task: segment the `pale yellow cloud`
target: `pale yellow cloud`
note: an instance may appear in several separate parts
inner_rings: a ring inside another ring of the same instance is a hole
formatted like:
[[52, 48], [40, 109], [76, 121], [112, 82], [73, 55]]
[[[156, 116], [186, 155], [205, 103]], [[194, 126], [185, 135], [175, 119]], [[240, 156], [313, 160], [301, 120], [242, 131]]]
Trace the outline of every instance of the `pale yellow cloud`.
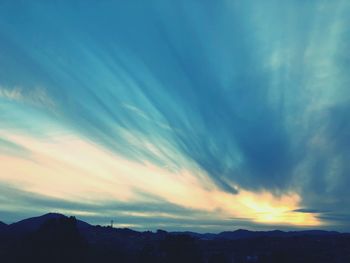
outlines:
[[239, 194], [230, 194], [221, 190], [202, 171], [178, 170], [168, 170], [163, 167], [158, 167], [150, 163], [137, 163], [107, 151], [98, 146], [71, 135], [45, 139], [33, 138], [25, 135], [0, 132], [0, 136], [19, 145], [24, 146], [32, 152], [31, 158], [27, 159], [11, 156], [0, 155], [0, 164], [1, 170], [0, 181], [17, 186], [24, 190], [48, 196], [62, 198], [67, 200], [102, 204], [106, 201], [116, 200], [123, 201], [142, 201], [139, 192], [149, 193], [171, 203], [188, 208], [212, 212], [212, 216], [217, 219], [238, 218], [246, 218], [254, 222], [269, 224], [283, 224], [313, 226], [322, 224], [314, 214], [291, 212], [298, 208], [301, 200], [297, 193], [287, 194], [277, 197], [268, 192], [255, 192], [239, 189]]

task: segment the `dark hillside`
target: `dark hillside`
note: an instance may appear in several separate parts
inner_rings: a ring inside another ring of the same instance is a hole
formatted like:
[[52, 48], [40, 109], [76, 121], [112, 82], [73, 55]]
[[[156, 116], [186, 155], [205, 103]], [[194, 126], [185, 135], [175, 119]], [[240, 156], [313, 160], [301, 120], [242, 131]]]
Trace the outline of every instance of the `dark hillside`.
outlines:
[[317, 263], [329, 263], [334, 262], [345, 263], [350, 262], [350, 235], [336, 232], [318, 231], [295, 231], [291, 232], [277, 231], [257, 231], [241, 230], [223, 232], [218, 234], [202, 234], [191, 232], [168, 232], [161, 230], [154, 232], [140, 232], [129, 229], [122, 229], [90, 225], [73, 217], [69, 217], [59, 214], [47, 214], [42, 216], [26, 219], [8, 226], [2, 225], [7, 231], [0, 232], [0, 253], [1, 263], [44, 262], [77, 262], [81, 263], [104, 262], [147, 262], [162, 263], [189, 262], [193, 263], [200, 262], [233, 262], [237, 263], [252, 262]]

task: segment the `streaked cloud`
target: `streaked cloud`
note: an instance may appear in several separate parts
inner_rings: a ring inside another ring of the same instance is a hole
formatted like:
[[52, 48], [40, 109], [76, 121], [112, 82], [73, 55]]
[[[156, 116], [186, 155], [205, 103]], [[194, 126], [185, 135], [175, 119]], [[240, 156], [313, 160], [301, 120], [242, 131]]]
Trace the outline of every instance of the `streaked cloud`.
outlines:
[[[251, 226], [268, 227], [272, 224], [301, 226], [336, 227], [348, 228], [340, 218], [349, 213], [346, 205], [350, 199], [346, 186], [349, 182], [349, 116], [350, 94], [347, 88], [350, 84], [348, 47], [350, 42], [349, 1], [287, 1], [283, 6], [272, 0], [263, 3], [248, 1], [220, 1], [200, 3], [196, 1], [153, 1], [149, 2], [133, 1], [87, 2], [83, 1], [52, 3], [41, 1], [14, 4], [6, 1], [0, 4], [0, 149], [1, 181], [16, 189], [67, 202], [108, 205], [111, 201], [142, 204], [146, 193], [162, 201], [161, 206], [180, 207], [184, 209], [170, 214], [164, 211], [131, 211], [120, 209], [119, 213], [130, 219], [130, 223], [141, 227], [142, 222], [131, 219], [165, 217], [173, 226], [180, 217], [199, 217], [198, 211], [217, 223], [237, 218]], [[113, 212], [90, 209], [82, 210], [59, 206], [60, 211], [70, 211], [97, 219], [104, 213], [112, 216]], [[43, 204], [32, 200], [38, 209]], [[197, 227], [210, 224], [203, 221]]]
[[[219, 220], [235, 217], [242, 217], [257, 223], [308, 225], [319, 225], [320, 221], [312, 214], [293, 212], [299, 205], [300, 197], [296, 194], [286, 194], [276, 197], [268, 192], [250, 192], [242, 189], [230, 194], [218, 188], [210, 176], [204, 176], [204, 172], [180, 170], [173, 171], [155, 166], [148, 162], [140, 163], [132, 162], [110, 152], [105, 151], [96, 145], [90, 144], [72, 136], [47, 140], [19, 135], [0, 134], [4, 137], [31, 150], [31, 158], [27, 159], [5, 156], [0, 157], [0, 161], [3, 173], [0, 177], [1, 181], [6, 182], [11, 185], [20, 185], [23, 190], [35, 193], [52, 198], [58, 198], [69, 201], [91, 203], [96, 204], [100, 203], [105, 204], [115, 200], [130, 202], [142, 203], [144, 199], [140, 192], [149, 193], [166, 203], [171, 204], [191, 210], [202, 211], [215, 214], [214, 219]], [[175, 218], [186, 216], [186, 214], [171, 215], [166, 213], [151, 213], [144, 211], [128, 212], [126, 216]], [[88, 212], [72, 209], [72, 213], [81, 215]], [[110, 215], [113, 216], [113, 211], [109, 211]], [[22, 174], [26, 174], [25, 179]]]

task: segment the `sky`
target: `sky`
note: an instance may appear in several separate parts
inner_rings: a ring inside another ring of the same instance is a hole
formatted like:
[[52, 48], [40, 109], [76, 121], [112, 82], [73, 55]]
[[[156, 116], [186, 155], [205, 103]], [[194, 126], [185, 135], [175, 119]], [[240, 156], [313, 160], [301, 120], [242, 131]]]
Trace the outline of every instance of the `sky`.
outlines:
[[0, 220], [8, 223], [49, 212], [58, 212], [75, 216], [93, 224], [105, 225], [114, 219], [114, 226], [139, 229], [191, 230], [201, 232], [217, 232], [242, 228], [259, 230], [312, 228], [350, 231], [350, 64], [350, 2], [346, 0], [306, 0], [267, 1], [220, 0], [96, 1], [40, 1], [0, 0]]

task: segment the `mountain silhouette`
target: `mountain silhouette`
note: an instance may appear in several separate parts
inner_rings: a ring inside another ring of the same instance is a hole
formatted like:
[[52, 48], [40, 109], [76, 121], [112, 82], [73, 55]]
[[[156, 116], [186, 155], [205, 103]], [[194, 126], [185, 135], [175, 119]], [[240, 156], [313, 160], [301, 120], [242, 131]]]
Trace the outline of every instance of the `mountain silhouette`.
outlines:
[[234, 239], [254, 238], [261, 237], [285, 237], [306, 236], [320, 236], [335, 235], [339, 234], [339, 232], [333, 231], [315, 230], [297, 231], [282, 231], [278, 230], [266, 231], [252, 231], [241, 229], [234, 231], [228, 231], [222, 232], [216, 235], [215, 238]]
[[[43, 215], [22, 220], [11, 224], [7, 226], [7, 230], [15, 234], [26, 234], [32, 232], [37, 231], [43, 223], [51, 219], [57, 219], [66, 217], [65, 215], [57, 213], [48, 213]], [[85, 228], [90, 227], [91, 225], [83, 221], [79, 220], [77, 220], [77, 226], [82, 229]]]
[[337, 235], [341, 233], [334, 231], [315, 230], [295, 231], [283, 231], [279, 230], [265, 231], [252, 231], [243, 229], [239, 229], [234, 231], [227, 231], [221, 232], [217, 234], [211, 233], [204, 233], [204, 234], [193, 232], [188, 231], [184, 232], [171, 232], [174, 234], [185, 234], [197, 238], [204, 240], [208, 240], [223, 239], [230, 240], [245, 239], [267, 237], [287, 237], [310, 236], [326, 236]]
[[6, 226], [8, 225], [0, 221], [0, 232], [2, 232], [6, 230], [8, 226]]
[[[341, 233], [335, 231], [315, 230], [291, 231], [271, 230], [273, 231], [252, 231], [243, 229], [239, 229], [234, 231], [226, 231], [215, 234], [216, 233], [198, 233], [189, 231], [181, 232], [169, 232], [174, 235], [187, 235], [196, 238], [205, 240], [224, 239], [232, 240], [241, 239], [245, 239], [261, 237], [282, 237], [307, 236], [323, 236], [336, 235]], [[40, 216], [28, 218], [8, 225], [0, 221], [0, 230], [6, 229], [10, 232], [17, 234], [25, 234], [37, 231], [43, 223], [44, 223], [48, 220], [53, 219], [65, 218], [65, 215], [58, 213], [48, 213]], [[140, 232], [125, 228], [117, 228], [94, 226], [77, 218], [76, 222], [78, 230], [85, 235], [91, 232], [109, 233], [113, 233], [117, 236], [139, 236], [147, 232]], [[160, 235], [160, 233], [169, 233], [163, 230], [158, 230], [156, 234]]]
[[238, 263], [255, 262], [292, 262], [309, 263], [350, 262], [350, 234], [331, 231], [314, 230], [298, 231], [251, 231], [243, 229], [218, 233], [174, 232], [169, 232], [162, 230], [141, 232], [126, 228], [113, 228], [109, 226], [94, 226], [75, 218], [56, 213], [49, 213], [41, 216], [29, 218], [9, 225], [0, 224], [0, 240], [0, 263], [43, 262], [63, 263], [72, 262], [90, 263], [95, 262], [150, 262], [154, 263], [197, 262], [234, 262]]

